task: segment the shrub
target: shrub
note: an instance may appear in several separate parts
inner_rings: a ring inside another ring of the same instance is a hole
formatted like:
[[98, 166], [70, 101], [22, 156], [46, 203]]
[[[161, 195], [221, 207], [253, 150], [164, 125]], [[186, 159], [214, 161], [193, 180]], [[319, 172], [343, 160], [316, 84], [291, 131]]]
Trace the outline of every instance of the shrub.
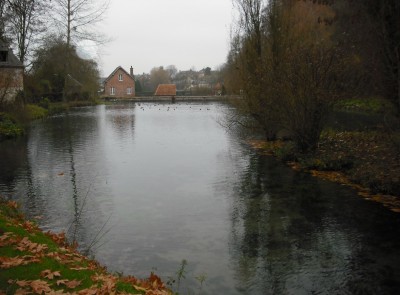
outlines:
[[5, 139], [14, 138], [23, 134], [24, 132], [23, 128], [21, 127], [11, 115], [4, 113], [0, 113], [0, 141]]

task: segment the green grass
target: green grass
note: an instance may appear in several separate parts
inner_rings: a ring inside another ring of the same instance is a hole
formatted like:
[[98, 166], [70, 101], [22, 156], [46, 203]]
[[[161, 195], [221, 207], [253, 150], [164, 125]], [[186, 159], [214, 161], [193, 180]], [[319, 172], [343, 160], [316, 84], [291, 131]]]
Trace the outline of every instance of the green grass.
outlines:
[[[0, 290], [7, 290], [7, 294], [13, 294], [16, 290], [18, 286], [8, 283], [9, 280], [35, 280], [39, 279], [47, 281], [54, 284], [56, 279], [78, 280], [82, 282], [76, 290], [88, 288], [94, 284], [91, 278], [96, 272], [92, 270], [74, 270], [70, 267], [88, 267], [87, 260], [78, 261], [68, 264], [62, 262], [52, 258], [42, 255], [39, 262], [33, 262], [26, 265], [15, 266], [10, 268], [1, 269], [0, 274]], [[47, 245], [46, 254], [53, 252], [66, 253], [48, 236], [39, 230], [32, 226], [34, 229], [28, 231], [22, 227], [24, 221], [18, 211], [9, 206], [3, 199], [0, 203], [0, 229], [2, 234], [9, 232], [15, 237], [21, 238], [26, 237], [33, 243], [42, 244]], [[33, 255], [28, 251], [23, 251], [17, 250], [13, 244], [0, 247], [0, 257], [22, 257], [25, 255]], [[40, 273], [45, 270], [60, 271], [61, 277], [52, 280], [41, 278]], [[28, 223], [30, 226], [32, 223]]]
[[43, 118], [47, 116], [48, 115], [48, 111], [45, 109], [37, 105], [31, 104], [26, 104], [24, 110], [25, 108], [26, 118], [29, 122], [30, 121]]
[[[15, 282], [20, 281], [26, 281], [28, 285], [24, 290], [31, 291], [35, 282], [45, 282], [52, 291], [59, 291], [75, 293], [85, 289], [93, 291], [93, 287], [98, 294], [104, 294], [109, 292], [110, 284], [115, 284], [116, 294], [144, 294], [145, 292], [137, 290], [133, 284], [138, 284], [139, 288], [142, 281], [147, 290], [153, 289], [160, 294], [172, 294], [164, 286], [156, 281], [149, 279], [140, 281], [130, 277], [134, 281], [130, 281], [124, 276], [114, 276], [106, 272], [106, 269], [94, 261], [76, 252], [75, 248], [68, 245], [65, 241], [58, 244], [53, 239], [59, 240], [60, 236], [56, 236], [44, 233], [33, 223], [25, 220], [23, 216], [18, 210], [16, 202], [9, 202], [0, 197], [0, 294], [15, 294], [21, 287]], [[70, 288], [62, 282], [58, 285], [59, 279], [67, 283], [80, 282]], [[46, 277], [44, 271], [58, 274], [53, 277]], [[20, 263], [24, 261], [25, 265]]]
[[144, 292], [139, 291], [133, 288], [129, 283], [121, 282], [117, 282], [116, 287], [116, 288], [119, 292], [123, 292], [131, 294], [144, 294]]
[[338, 108], [341, 109], [353, 111], [359, 111], [371, 113], [384, 113], [390, 110], [394, 109], [393, 103], [383, 98], [377, 97], [371, 97], [367, 98], [359, 98], [347, 99], [342, 101], [338, 104]]

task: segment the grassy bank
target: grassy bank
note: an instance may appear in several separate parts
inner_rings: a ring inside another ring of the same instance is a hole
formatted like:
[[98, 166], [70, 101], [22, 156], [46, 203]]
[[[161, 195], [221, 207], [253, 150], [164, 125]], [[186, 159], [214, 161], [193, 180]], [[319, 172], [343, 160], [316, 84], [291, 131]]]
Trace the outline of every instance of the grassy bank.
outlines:
[[66, 243], [64, 234], [43, 233], [33, 222], [27, 221], [17, 209], [17, 203], [0, 198], [0, 294], [172, 294], [158, 277], [152, 273], [148, 279], [140, 279], [130, 276], [124, 277], [108, 273], [105, 268], [95, 261], [91, 260], [77, 252], [76, 248]]

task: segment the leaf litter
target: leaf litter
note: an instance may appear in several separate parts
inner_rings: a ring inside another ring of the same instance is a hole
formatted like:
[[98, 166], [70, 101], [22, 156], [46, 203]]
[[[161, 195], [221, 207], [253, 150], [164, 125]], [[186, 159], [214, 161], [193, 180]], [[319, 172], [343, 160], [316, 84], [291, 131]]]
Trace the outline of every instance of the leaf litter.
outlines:
[[[76, 277], [79, 277], [79, 273], [88, 271], [94, 273], [90, 278], [91, 286], [85, 288], [82, 284], [82, 280], [63, 277], [63, 272], [56, 269], [47, 269], [38, 271], [36, 279], [28, 280], [21, 278], [11, 278], [7, 280], [8, 285], [7, 289], [14, 288], [14, 294], [76, 294], [80, 295], [103, 294], [129, 294], [124, 291], [119, 291], [116, 284], [120, 282], [130, 285], [138, 293], [153, 295], [173, 294], [166, 286], [158, 276], [153, 273], [146, 279], [139, 279], [132, 276], [124, 277], [116, 276], [107, 272], [105, 268], [96, 261], [91, 260], [79, 253], [76, 249], [76, 245], [69, 245], [63, 232], [57, 234], [49, 232], [44, 234], [58, 245], [57, 250], [50, 251], [48, 245], [34, 242], [29, 238], [42, 232], [33, 222], [24, 220], [20, 214], [12, 217], [0, 210], [0, 220], [6, 219], [6, 225], [11, 227], [6, 229], [0, 228], [0, 247], [11, 247], [19, 255], [4, 256], [0, 256], [0, 269], [7, 270], [36, 263], [40, 266], [44, 259], [51, 259], [56, 264], [64, 265], [69, 270], [77, 273]], [[6, 202], [0, 199], [0, 208], [4, 205], [14, 210], [19, 206], [14, 202]], [[11, 226], [25, 229], [28, 234], [21, 236], [12, 231]], [[6, 294], [6, 290], [0, 289], [0, 294]]]

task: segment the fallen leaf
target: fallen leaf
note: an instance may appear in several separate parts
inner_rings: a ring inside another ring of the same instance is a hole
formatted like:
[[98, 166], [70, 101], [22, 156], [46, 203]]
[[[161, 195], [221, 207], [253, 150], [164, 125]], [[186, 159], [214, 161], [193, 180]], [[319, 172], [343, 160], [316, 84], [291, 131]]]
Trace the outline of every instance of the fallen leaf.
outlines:
[[18, 281], [18, 279], [15, 283], [20, 287], [25, 287], [30, 286], [30, 281], [25, 281], [27, 280]]
[[90, 268], [86, 267], [70, 267], [70, 270], [87, 270]]
[[21, 265], [24, 263], [24, 259], [21, 259], [23, 258], [16, 256], [18, 257], [0, 257], [0, 268], [8, 269], [9, 268]]
[[55, 278], [53, 277], [60, 277], [61, 275], [59, 271], [55, 271], [53, 272], [50, 270], [45, 270], [41, 272], [41, 276], [43, 277], [51, 280]]
[[64, 284], [69, 281], [65, 279], [63, 280], [57, 280], [56, 284], [58, 285], [56, 286], [60, 286], [62, 284], [66, 285]]
[[7, 204], [7, 206], [11, 208], [16, 209], [18, 208], [18, 203], [15, 201], [8, 201]]
[[2, 247], [12, 245], [16, 243], [18, 241], [15, 238], [13, 233], [9, 232], [4, 232], [0, 237], [0, 247]]
[[81, 284], [81, 281], [73, 280], [72, 281], [66, 280], [59, 280], [55, 283], [59, 286], [61, 284], [65, 285], [66, 287], [71, 289], [75, 288]]
[[98, 294], [99, 291], [97, 286], [92, 286], [92, 287], [88, 289], [84, 289], [78, 292], [79, 295], [94, 295]]
[[31, 232], [37, 229], [37, 227], [33, 222], [29, 221], [25, 221], [22, 225], [25, 230], [26, 228], [26, 230]]
[[42, 294], [43, 292], [48, 293], [46, 292], [51, 292], [51, 288], [50, 288], [48, 283], [45, 281], [39, 280], [35, 280], [30, 283], [30, 287], [34, 290], [33, 291], [39, 294]]

